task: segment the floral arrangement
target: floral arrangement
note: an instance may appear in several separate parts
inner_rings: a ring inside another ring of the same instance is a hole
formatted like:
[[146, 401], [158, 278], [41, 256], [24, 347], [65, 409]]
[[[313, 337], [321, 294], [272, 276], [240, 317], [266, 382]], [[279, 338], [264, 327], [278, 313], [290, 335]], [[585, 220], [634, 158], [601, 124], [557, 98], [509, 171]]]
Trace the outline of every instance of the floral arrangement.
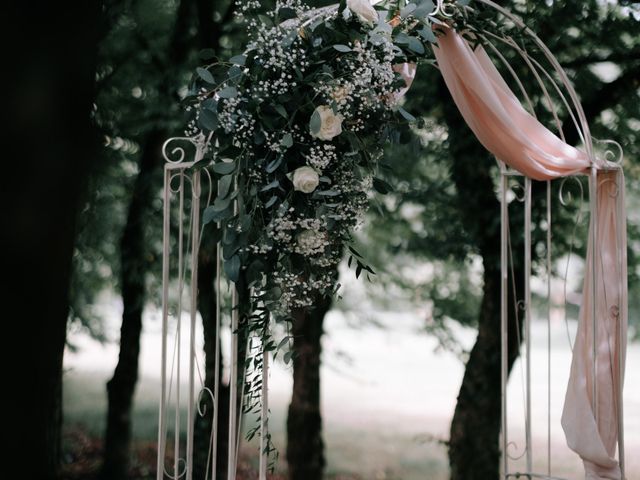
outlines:
[[243, 0], [237, 7], [246, 23], [249, 41], [245, 52], [225, 62], [212, 59], [210, 64], [197, 69], [186, 104], [191, 116], [187, 134], [205, 138], [209, 149], [201, 164], [210, 168], [218, 180], [214, 204], [205, 209], [204, 223], [216, 222], [220, 226], [225, 272], [249, 297], [242, 302], [243, 328], [260, 337], [263, 350], [272, 351], [286, 345], [288, 338], [278, 343], [271, 337], [271, 321], [286, 321], [296, 310], [311, 308], [320, 296], [334, 294], [336, 287], [336, 269], [346, 250], [358, 277], [363, 272], [374, 273], [351, 244], [353, 230], [361, 224], [372, 190], [385, 194], [392, 188], [379, 177], [383, 145], [400, 140], [400, 127], [415, 120], [400, 104], [409, 79], [400, 70], [432, 54], [430, 44], [436, 41], [434, 25], [444, 22], [454, 24], [463, 20], [465, 1], [417, 0], [372, 6], [368, 0], [346, 0], [336, 6], [313, 11], [300, 0], [278, 0], [274, 10], [263, 12], [259, 0]]

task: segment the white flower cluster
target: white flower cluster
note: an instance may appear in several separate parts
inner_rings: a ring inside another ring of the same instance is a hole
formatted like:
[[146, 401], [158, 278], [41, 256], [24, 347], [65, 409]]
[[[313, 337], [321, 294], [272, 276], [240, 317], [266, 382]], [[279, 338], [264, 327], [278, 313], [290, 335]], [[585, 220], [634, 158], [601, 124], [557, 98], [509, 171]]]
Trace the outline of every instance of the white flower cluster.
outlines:
[[293, 309], [310, 307], [315, 303], [318, 292], [322, 292], [333, 289], [334, 280], [330, 274], [321, 274], [309, 279], [304, 279], [300, 275], [289, 272], [281, 272], [277, 271], [273, 273], [274, 283], [279, 286], [281, 292], [281, 296], [278, 303], [278, 313], [289, 315]]
[[294, 252], [304, 256], [310, 257], [316, 255], [324, 253], [327, 246], [329, 245], [327, 233], [314, 230], [305, 230], [296, 236], [296, 242], [294, 248]]
[[[269, 27], [252, 19], [255, 23], [251, 42], [248, 46], [248, 50], [254, 50], [256, 54], [256, 60], [265, 69], [274, 72], [290, 72], [282, 75], [280, 79], [262, 86], [268, 90], [282, 88], [282, 84], [286, 83], [293, 78], [290, 74], [295, 72], [294, 66], [298, 68], [300, 72], [304, 72], [309, 66], [309, 62], [301, 45], [297, 30], [283, 28], [279, 26]], [[286, 41], [291, 35], [290, 42]]]
[[330, 243], [329, 238], [326, 232], [326, 218], [304, 218], [296, 214], [295, 208], [291, 207], [287, 211], [282, 211], [272, 220], [267, 231], [268, 237], [292, 253], [299, 253], [303, 255], [315, 255], [323, 252]]
[[218, 116], [220, 124], [224, 129], [226, 133], [232, 133], [237, 137], [243, 136], [243, 133], [252, 130], [255, 120], [250, 116], [245, 114], [239, 107], [242, 102], [246, 100], [239, 96], [238, 97], [229, 99], [221, 99], [220, 102], [222, 108]]
[[324, 97], [326, 101], [331, 102], [335, 105], [339, 113], [349, 120], [351, 130], [356, 131], [361, 130], [376, 110], [390, 107], [395, 89], [393, 85], [397, 76], [393, 69], [395, 55], [394, 46], [389, 40], [384, 40], [375, 46], [369, 43], [358, 43], [348, 46], [353, 50], [339, 58], [340, 70], [346, 72], [336, 81], [318, 85], [315, 90]]
[[319, 171], [325, 170], [328, 166], [337, 161], [336, 147], [332, 144], [323, 142], [311, 147], [306, 157], [307, 164]]

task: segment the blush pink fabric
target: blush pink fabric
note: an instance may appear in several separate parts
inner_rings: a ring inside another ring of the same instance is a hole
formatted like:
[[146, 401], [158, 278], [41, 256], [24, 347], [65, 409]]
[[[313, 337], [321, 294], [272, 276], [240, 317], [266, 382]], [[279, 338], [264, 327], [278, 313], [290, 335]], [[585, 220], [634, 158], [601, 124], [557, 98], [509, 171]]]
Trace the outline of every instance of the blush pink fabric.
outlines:
[[[562, 421], [568, 445], [583, 458], [587, 479], [621, 479], [620, 468], [615, 458], [618, 432], [617, 393], [623, 387], [618, 380], [618, 362], [624, 363], [626, 347], [627, 311], [626, 230], [624, 207], [624, 178], [621, 169], [598, 171], [597, 222], [597, 244], [589, 242], [581, 309]], [[534, 180], [548, 180], [588, 171], [592, 163], [585, 153], [565, 143], [526, 111], [503, 79], [485, 51], [480, 47], [473, 50], [461, 36], [450, 28], [440, 34], [434, 52], [441, 72], [455, 102], [464, 118], [481, 143], [500, 160]], [[596, 348], [597, 368], [593, 369], [593, 300], [596, 306]], [[596, 265], [597, 283], [593, 299], [591, 265]], [[596, 400], [592, 398], [592, 385], [595, 380], [597, 387]]]

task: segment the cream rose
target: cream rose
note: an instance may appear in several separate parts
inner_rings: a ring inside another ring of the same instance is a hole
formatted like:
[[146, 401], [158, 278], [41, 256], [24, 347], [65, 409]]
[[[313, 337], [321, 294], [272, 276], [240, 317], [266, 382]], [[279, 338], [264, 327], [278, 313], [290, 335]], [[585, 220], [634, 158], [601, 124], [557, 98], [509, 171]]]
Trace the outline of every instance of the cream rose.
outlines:
[[298, 168], [294, 171], [292, 179], [295, 191], [300, 191], [304, 193], [313, 193], [319, 184], [319, 175], [316, 170], [307, 166]]
[[379, 18], [378, 13], [371, 4], [369, 0], [347, 0], [347, 6], [351, 12], [357, 16], [361, 22], [370, 26], [377, 22]]
[[321, 122], [319, 131], [315, 133], [312, 130], [311, 135], [316, 138], [327, 141], [332, 139], [342, 133], [342, 126], [343, 116], [334, 114], [333, 110], [328, 106], [318, 106], [315, 111], [320, 117]]

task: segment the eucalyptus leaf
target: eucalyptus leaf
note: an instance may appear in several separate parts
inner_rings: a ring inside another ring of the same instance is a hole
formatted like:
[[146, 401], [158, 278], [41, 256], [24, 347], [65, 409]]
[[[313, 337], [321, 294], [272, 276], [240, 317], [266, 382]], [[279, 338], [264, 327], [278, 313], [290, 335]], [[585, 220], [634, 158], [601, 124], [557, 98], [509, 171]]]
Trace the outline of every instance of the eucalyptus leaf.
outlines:
[[316, 134], [319, 133], [322, 125], [322, 120], [318, 110], [315, 110], [312, 115], [310, 121], [310, 130], [312, 134]]
[[392, 190], [393, 192], [393, 187], [387, 182], [383, 180], [376, 177], [374, 177], [373, 180], [373, 188], [378, 192], [382, 194], [386, 194], [391, 192]]
[[222, 89], [217, 93], [220, 98], [229, 99], [231, 99], [237, 97], [238, 93], [237, 89], [233, 86], [229, 86]]
[[288, 118], [288, 114], [285, 107], [284, 106], [280, 104], [276, 104], [274, 107], [274, 108], [282, 117], [286, 119]]
[[229, 207], [232, 200], [231, 197], [229, 197], [223, 198], [219, 197], [215, 199], [213, 207], [214, 211], [221, 211], [225, 210]]
[[233, 180], [233, 176], [229, 175], [224, 175], [226, 176], [221, 177], [218, 183], [218, 189], [217, 198], [225, 198], [229, 193]]
[[414, 37], [410, 37], [409, 44], [408, 43], [409, 49], [418, 54], [423, 54], [425, 53], [425, 49], [423, 44], [418, 38]]
[[213, 131], [217, 128], [219, 123], [217, 113], [212, 110], [208, 109], [204, 109], [200, 111], [198, 118], [198, 123], [199, 127], [205, 130]]
[[291, 133], [286, 133], [283, 137], [281, 141], [281, 145], [287, 148], [289, 148], [293, 146], [293, 137]]
[[260, 191], [263, 192], [276, 188], [278, 188], [280, 185], [279, 180], [274, 180], [269, 184], [262, 188]]
[[336, 44], [332, 47], [336, 50], [343, 53], [347, 53], [352, 51], [352, 49], [346, 45], [340, 44]]
[[421, 37], [430, 42], [434, 44], [437, 43], [437, 39], [431, 27], [426, 25], [423, 28], [418, 31]]
[[267, 209], [271, 207], [277, 202], [278, 198], [278, 197], [274, 195], [269, 200], [265, 205], [265, 209], [266, 207]]
[[414, 3], [409, 3], [400, 11], [400, 15], [402, 19], [405, 19], [410, 15], [417, 9], [417, 5]]
[[197, 67], [196, 71], [199, 77], [206, 82], [212, 84], [216, 84], [215, 80], [213, 76], [210, 71], [206, 69], [201, 67]]
[[267, 173], [272, 173], [281, 165], [283, 158], [282, 156], [278, 156], [277, 158], [273, 160], [267, 165], [266, 170]]
[[238, 255], [234, 255], [224, 262], [224, 269], [228, 279], [233, 282], [236, 283], [239, 279], [240, 270], [241, 266], [241, 260]]
[[415, 122], [416, 120], [416, 118], [411, 114], [401, 107], [400, 108], [399, 106], [398, 111], [404, 118], [410, 122]]
[[227, 175], [233, 173], [236, 169], [237, 163], [234, 161], [229, 162], [221, 161], [216, 163], [212, 166], [212, 170], [216, 173], [223, 175]]
[[229, 60], [231, 64], [237, 65], [244, 66], [246, 62], [247, 57], [244, 55], [236, 55]]

